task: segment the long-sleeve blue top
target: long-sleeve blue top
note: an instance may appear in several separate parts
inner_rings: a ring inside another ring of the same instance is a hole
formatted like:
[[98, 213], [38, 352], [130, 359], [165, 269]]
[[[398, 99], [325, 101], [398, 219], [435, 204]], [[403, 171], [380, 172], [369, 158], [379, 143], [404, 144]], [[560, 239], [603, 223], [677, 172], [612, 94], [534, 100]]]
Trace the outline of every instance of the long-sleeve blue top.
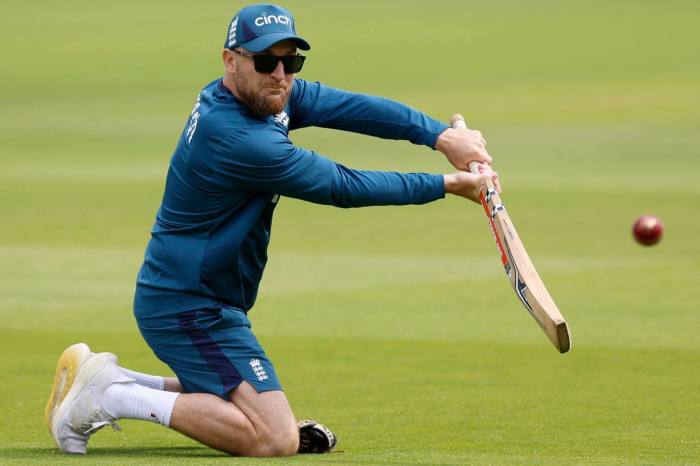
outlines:
[[201, 91], [171, 159], [163, 198], [137, 280], [134, 308], [138, 317], [155, 317], [204, 307], [229, 306], [246, 312], [253, 306], [266, 262], [273, 211], [281, 195], [318, 203], [344, 207], [421, 204], [445, 197], [442, 175], [355, 170], [348, 168], [312, 151], [294, 146], [288, 136], [289, 130], [311, 126], [316, 126], [351, 131], [389, 139], [402, 139], [434, 148], [438, 136], [448, 126], [402, 104], [387, 99], [339, 90], [295, 78], [287, 106], [281, 114], [264, 117], [257, 116], [228, 90], [219, 79], [209, 84]]

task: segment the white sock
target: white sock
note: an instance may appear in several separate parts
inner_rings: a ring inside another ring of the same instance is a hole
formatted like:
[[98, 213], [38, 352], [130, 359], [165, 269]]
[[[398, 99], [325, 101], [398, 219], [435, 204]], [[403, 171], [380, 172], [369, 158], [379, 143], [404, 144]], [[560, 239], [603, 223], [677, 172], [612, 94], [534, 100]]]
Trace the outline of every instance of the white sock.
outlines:
[[129, 377], [134, 379], [136, 383], [140, 385], [158, 390], [164, 390], [164, 377], [151, 375], [134, 371], [121, 367], [119, 368]]
[[126, 383], [114, 383], [108, 387], [102, 400], [103, 406], [107, 413], [117, 419], [135, 419], [151, 421], [169, 427], [172, 412], [178, 393], [152, 389], [133, 382]]

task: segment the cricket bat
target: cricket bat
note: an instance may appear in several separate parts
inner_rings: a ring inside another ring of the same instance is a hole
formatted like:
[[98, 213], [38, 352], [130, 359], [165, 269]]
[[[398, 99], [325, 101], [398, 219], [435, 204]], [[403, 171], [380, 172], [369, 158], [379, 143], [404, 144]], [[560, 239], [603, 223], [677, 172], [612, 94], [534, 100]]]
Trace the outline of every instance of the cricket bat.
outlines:
[[[489, 178], [484, 185], [479, 186], [479, 197], [489, 222], [500, 256], [501, 261], [515, 293], [526, 309], [535, 320], [560, 353], [565, 353], [571, 349], [571, 339], [567, 323], [551, 297], [530, 259], [496, 190], [492, 182]], [[452, 115], [451, 124], [453, 128], [467, 128], [462, 115]], [[469, 167], [472, 173], [478, 174], [478, 163], [472, 162]]]

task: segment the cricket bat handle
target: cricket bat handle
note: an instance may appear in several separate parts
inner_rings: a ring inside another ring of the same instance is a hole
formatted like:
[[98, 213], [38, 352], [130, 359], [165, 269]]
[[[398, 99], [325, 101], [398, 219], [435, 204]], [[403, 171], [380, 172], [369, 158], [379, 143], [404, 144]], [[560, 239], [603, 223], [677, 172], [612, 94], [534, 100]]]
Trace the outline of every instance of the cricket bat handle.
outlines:
[[[458, 128], [467, 129], [467, 127], [464, 118], [461, 114], [454, 114], [450, 119], [451, 127], [456, 129]], [[479, 175], [478, 162], [474, 161], [469, 164], [469, 168], [471, 173]]]

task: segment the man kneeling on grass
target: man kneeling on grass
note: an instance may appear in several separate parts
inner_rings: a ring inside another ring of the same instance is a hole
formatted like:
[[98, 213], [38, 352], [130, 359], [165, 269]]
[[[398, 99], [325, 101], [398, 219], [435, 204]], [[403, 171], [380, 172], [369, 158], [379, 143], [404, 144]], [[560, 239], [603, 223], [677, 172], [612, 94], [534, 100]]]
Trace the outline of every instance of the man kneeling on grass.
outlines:
[[[223, 52], [224, 76], [206, 85], [197, 98], [171, 160], [164, 193], [137, 282], [134, 311], [140, 332], [155, 354], [173, 370], [177, 377], [150, 376], [119, 367], [115, 354], [93, 353], [85, 343], [71, 346], [60, 356], [53, 388], [44, 416], [58, 447], [65, 452], [86, 454], [89, 435], [119, 419], [138, 419], [160, 423], [213, 448], [236, 455], [269, 456], [330, 452], [336, 445], [336, 437], [328, 428], [314, 421], [296, 421], [273, 366], [251, 330], [247, 314], [253, 306], [266, 261], [273, 212], [281, 195], [341, 207], [419, 204], [435, 201], [450, 193], [476, 201], [478, 186], [488, 177], [497, 182], [481, 133], [466, 129], [454, 129], [404, 105], [382, 98], [352, 93], [294, 78], [305, 60], [298, 50], [310, 50], [309, 44], [297, 34], [291, 12], [274, 5], [252, 5], [242, 9], [230, 23]], [[441, 151], [459, 171], [445, 175], [352, 170], [316, 153], [291, 144], [288, 131], [309, 126], [346, 130], [389, 139], [403, 139]], [[480, 162], [481, 175], [468, 174], [469, 162]]]

